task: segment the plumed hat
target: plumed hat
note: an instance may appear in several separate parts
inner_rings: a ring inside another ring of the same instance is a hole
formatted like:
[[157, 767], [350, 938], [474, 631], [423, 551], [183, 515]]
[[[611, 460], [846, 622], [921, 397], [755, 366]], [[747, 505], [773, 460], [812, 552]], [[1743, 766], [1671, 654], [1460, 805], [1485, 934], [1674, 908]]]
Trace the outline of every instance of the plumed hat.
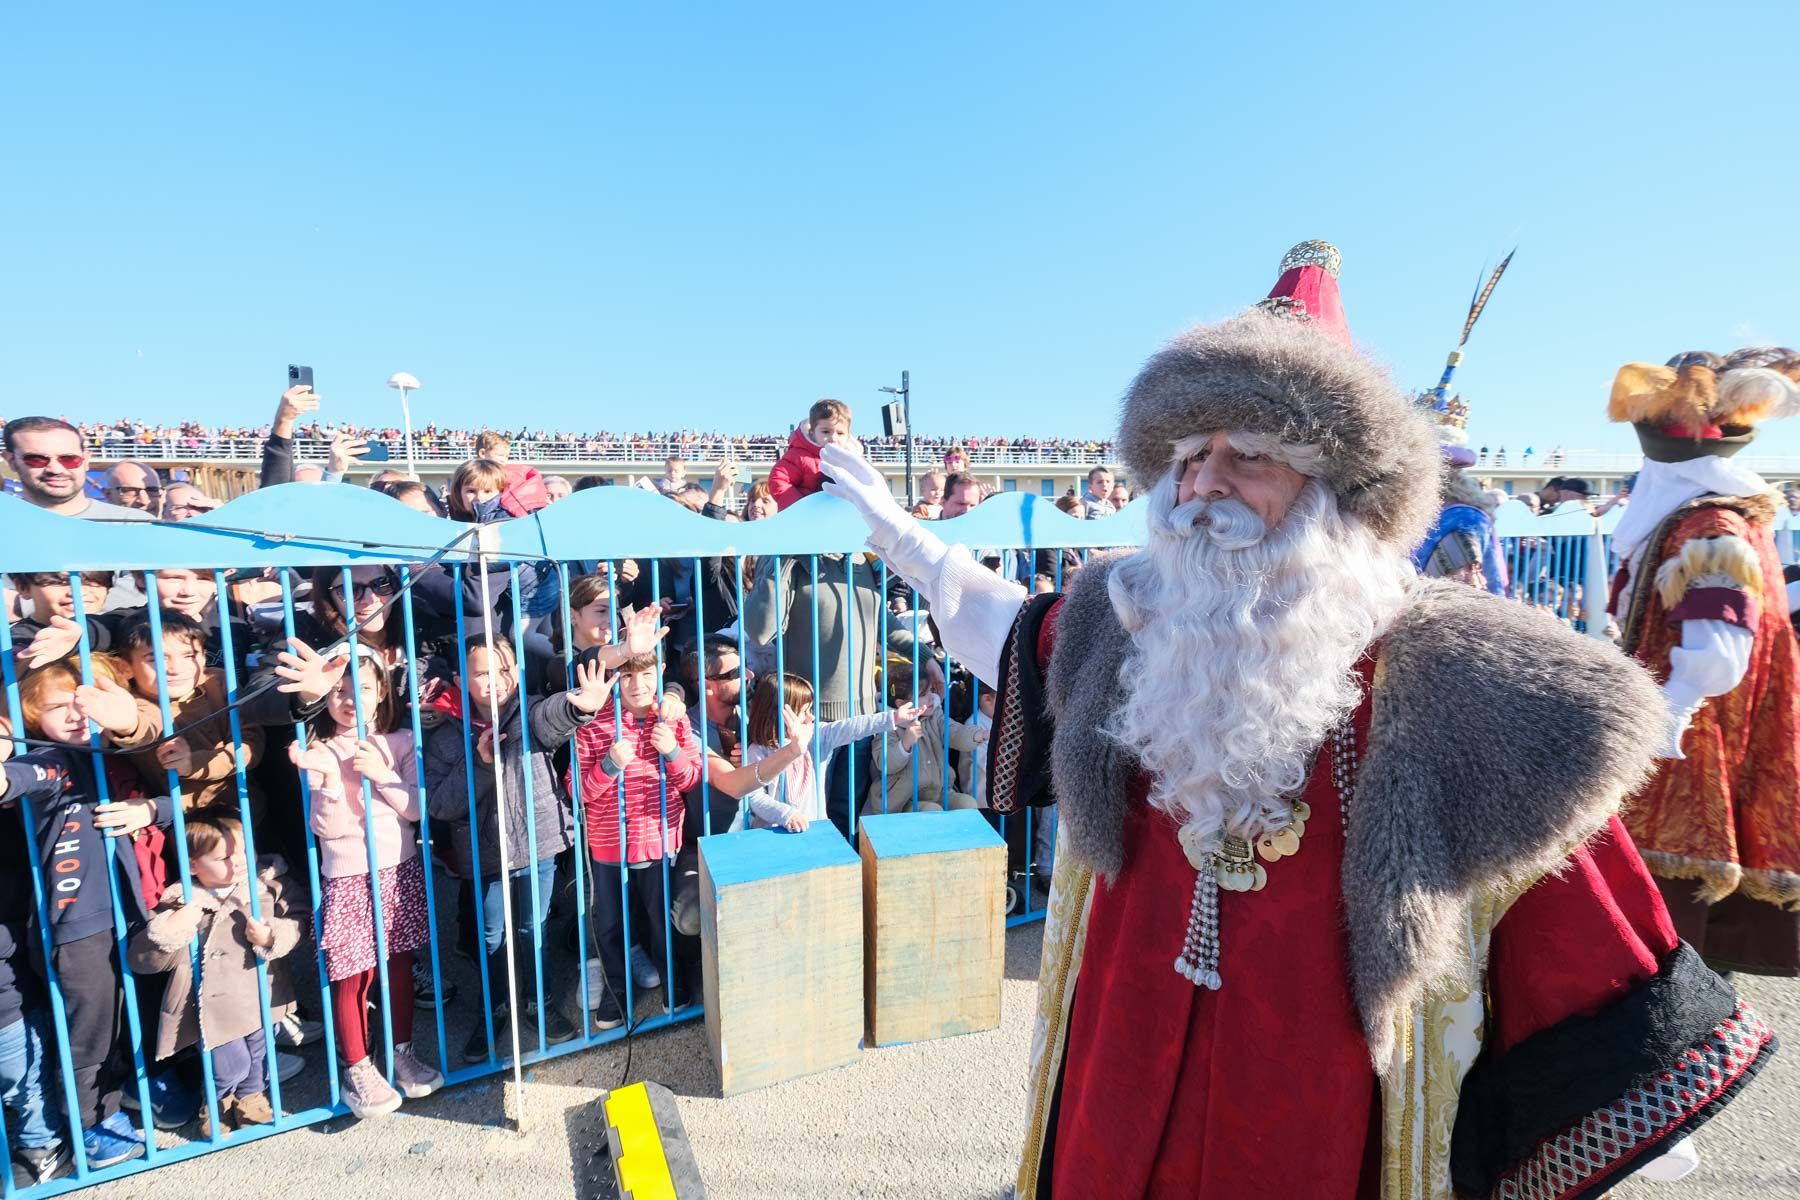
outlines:
[[1122, 404], [1118, 445], [1131, 474], [1147, 486], [1170, 469], [1174, 445], [1184, 438], [1223, 431], [1269, 435], [1287, 443], [1318, 446], [1323, 452], [1320, 480], [1336, 495], [1341, 512], [1362, 522], [1383, 540], [1408, 550], [1423, 538], [1437, 514], [1441, 460], [1431, 423], [1392, 380], [1352, 346], [1337, 288], [1339, 253], [1327, 243], [1314, 241], [1299, 244], [1282, 259], [1280, 279], [1269, 298], [1239, 317], [1189, 330], [1152, 357], [1128, 389]]
[[1608, 414], [1612, 421], [1633, 423], [1646, 457], [1655, 462], [1682, 462], [1706, 456], [1730, 457], [1753, 440], [1759, 423], [1800, 413], [1800, 355], [1781, 346], [1742, 349], [1724, 357], [1701, 351], [1681, 353], [1662, 366], [1633, 362], [1620, 368], [1612, 386]]

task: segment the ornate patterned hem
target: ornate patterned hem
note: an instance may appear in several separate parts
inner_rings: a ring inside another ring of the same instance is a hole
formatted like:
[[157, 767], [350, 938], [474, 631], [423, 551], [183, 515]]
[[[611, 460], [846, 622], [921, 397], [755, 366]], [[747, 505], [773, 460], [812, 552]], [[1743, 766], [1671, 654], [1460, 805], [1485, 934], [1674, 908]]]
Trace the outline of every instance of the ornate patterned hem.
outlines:
[[1709, 1119], [1752, 1078], [1778, 1045], [1772, 1032], [1762, 1019], [1740, 1003], [1731, 1016], [1663, 1071], [1633, 1086], [1619, 1100], [1594, 1112], [1539, 1145], [1534, 1153], [1498, 1180], [1492, 1194], [1502, 1200], [1580, 1200], [1601, 1195], [1642, 1162], [1654, 1157], [1657, 1146], [1671, 1143]]

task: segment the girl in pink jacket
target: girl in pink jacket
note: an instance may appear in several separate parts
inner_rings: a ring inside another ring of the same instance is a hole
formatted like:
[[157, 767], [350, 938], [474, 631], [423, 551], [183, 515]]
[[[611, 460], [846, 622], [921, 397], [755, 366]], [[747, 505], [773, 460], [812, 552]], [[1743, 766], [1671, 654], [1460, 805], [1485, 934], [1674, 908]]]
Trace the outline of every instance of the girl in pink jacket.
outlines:
[[[443, 1084], [442, 1074], [415, 1058], [412, 1048], [413, 1003], [411, 974], [414, 952], [428, 942], [426, 882], [414, 835], [421, 815], [414, 744], [410, 731], [396, 729], [401, 710], [388, 673], [366, 654], [357, 672], [366, 738], [356, 739], [352, 673], [347, 670], [327, 699], [312, 740], [303, 751], [295, 743], [291, 760], [307, 774], [311, 790], [311, 827], [318, 840], [322, 893], [320, 948], [325, 956], [339, 1045], [345, 1065], [343, 1101], [358, 1118], [395, 1111], [402, 1097], [423, 1098]], [[371, 839], [380, 891], [394, 1042], [392, 1087], [370, 1056], [379, 1017], [370, 1010], [382, 1003], [369, 872]]]

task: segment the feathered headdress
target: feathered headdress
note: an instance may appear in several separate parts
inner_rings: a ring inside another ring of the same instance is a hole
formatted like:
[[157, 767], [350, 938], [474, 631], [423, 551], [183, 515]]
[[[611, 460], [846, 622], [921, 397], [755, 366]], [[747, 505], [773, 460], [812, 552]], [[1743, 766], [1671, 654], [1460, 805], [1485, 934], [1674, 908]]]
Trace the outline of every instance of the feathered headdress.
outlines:
[[1675, 356], [1662, 366], [1634, 362], [1619, 368], [1612, 387], [1608, 411], [1610, 420], [1634, 424], [1647, 458], [1671, 463], [1706, 456], [1730, 456], [1754, 439], [1756, 425], [1800, 413], [1800, 355], [1782, 346], [1741, 349], [1723, 357], [1699, 350]]

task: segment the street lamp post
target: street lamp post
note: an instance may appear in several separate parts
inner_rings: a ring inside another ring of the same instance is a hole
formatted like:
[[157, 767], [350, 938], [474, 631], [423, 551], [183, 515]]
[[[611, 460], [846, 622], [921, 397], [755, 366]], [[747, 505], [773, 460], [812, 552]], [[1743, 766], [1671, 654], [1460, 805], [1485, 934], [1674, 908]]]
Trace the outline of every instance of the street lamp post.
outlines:
[[910, 394], [909, 371], [903, 370], [901, 374], [901, 384], [899, 388], [883, 387], [878, 391], [900, 397], [902, 431], [904, 439], [907, 506], [909, 510], [916, 504], [913, 455], [914, 443], [910, 417]]
[[409, 395], [410, 391], [419, 389], [420, 384], [416, 377], [406, 372], [397, 372], [391, 376], [387, 382], [389, 386], [399, 391], [402, 406], [405, 437], [405, 447], [408, 471], [409, 475], [416, 479], [417, 473], [414, 458], [414, 444], [410, 416]]

